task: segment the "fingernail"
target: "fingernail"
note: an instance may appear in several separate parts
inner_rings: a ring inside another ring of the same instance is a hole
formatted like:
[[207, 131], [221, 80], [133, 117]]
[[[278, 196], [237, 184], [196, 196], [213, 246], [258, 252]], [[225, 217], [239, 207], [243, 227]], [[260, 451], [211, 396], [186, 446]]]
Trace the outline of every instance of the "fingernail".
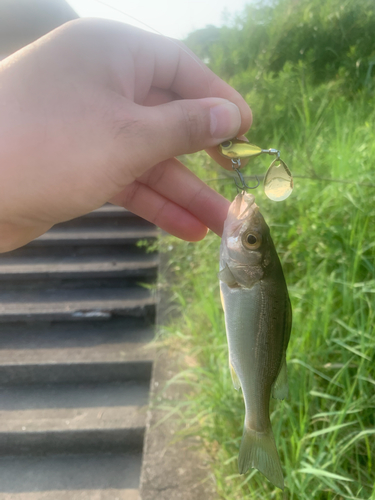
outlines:
[[241, 117], [240, 112], [237, 106], [228, 101], [226, 102], [215, 106], [210, 109], [210, 130], [212, 138], [224, 140], [235, 137], [241, 125]]

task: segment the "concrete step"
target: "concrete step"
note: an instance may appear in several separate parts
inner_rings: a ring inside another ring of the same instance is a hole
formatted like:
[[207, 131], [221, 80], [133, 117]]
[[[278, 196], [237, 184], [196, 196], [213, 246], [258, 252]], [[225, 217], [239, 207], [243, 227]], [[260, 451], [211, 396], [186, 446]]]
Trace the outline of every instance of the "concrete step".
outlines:
[[22, 384], [102, 382], [125, 381], [129, 380], [146, 381], [150, 380], [154, 350], [150, 343], [154, 335], [153, 327], [138, 319], [116, 318], [107, 321], [85, 322], [85, 324], [72, 322], [62, 323], [4, 324], [0, 332], [0, 383], [11, 385]]
[[124, 382], [131, 380], [138, 381], [147, 381], [151, 378], [152, 363], [152, 359], [144, 360], [137, 361], [82, 363], [74, 362], [56, 363], [40, 362], [32, 364], [2, 364], [0, 367], [0, 378], [3, 383], [9, 385], [52, 383], [77, 383], [81, 382], [90, 383], [101, 381], [110, 383], [119, 381]]
[[121, 207], [115, 205], [107, 204], [102, 207], [98, 209], [94, 210], [89, 213], [74, 219], [72, 219], [63, 223], [64, 225], [69, 224], [74, 221], [87, 221], [88, 219], [92, 220], [101, 221], [121, 221], [126, 224], [131, 223], [136, 220], [138, 224], [146, 223], [144, 224], [152, 224], [129, 211]]
[[124, 225], [123, 227], [114, 228], [96, 225], [95, 227], [64, 227], [56, 226], [41, 236], [28, 244], [31, 246], [57, 245], [70, 243], [72, 245], [92, 245], [105, 243], [109, 245], [118, 244], [133, 244], [142, 239], [155, 239], [158, 234], [158, 229], [154, 226], [135, 226], [133, 227]]
[[126, 315], [138, 317], [144, 317], [154, 313], [157, 298], [148, 290], [141, 287], [130, 287], [128, 288], [100, 288], [60, 289], [45, 289], [33, 291], [25, 291], [9, 290], [5, 292], [0, 292], [0, 322], [29, 321], [49, 321], [70, 320], [103, 319], [118, 315], [122, 316]]
[[0, 294], [7, 295], [18, 294], [22, 295], [30, 292], [36, 295], [48, 293], [62, 293], [69, 294], [69, 292], [74, 290], [78, 295], [80, 290], [100, 290], [100, 294], [104, 290], [135, 289], [151, 285], [154, 281], [152, 275], [136, 276], [129, 275], [127, 276], [89, 276], [81, 280], [74, 277], [62, 277], [46, 277], [36, 278], [33, 280], [28, 278], [24, 279], [20, 275], [17, 280], [3, 278], [0, 282]]
[[139, 217], [126, 209], [117, 205], [113, 205], [108, 203], [97, 209], [81, 217], [89, 218], [90, 217], [104, 217], [102, 218], [114, 217], [120, 215], [126, 218], [135, 218], [140, 219]]
[[[0, 254], [0, 262], [4, 260], [19, 258], [25, 259], [44, 258], [56, 258], [63, 259], [67, 257], [88, 258], [101, 258], [106, 254], [109, 260], [113, 260], [120, 256], [128, 256], [130, 260], [140, 255], [151, 254], [146, 246], [138, 246], [136, 242], [128, 244], [126, 241], [123, 243], [108, 244], [104, 239], [100, 244], [91, 245], [87, 244], [81, 245], [70, 244], [69, 240], [66, 242], [62, 241], [61, 245], [43, 246], [39, 246], [27, 245], [7, 253]], [[150, 240], [151, 245], [154, 243]]]
[[87, 225], [92, 226], [105, 223], [111, 226], [116, 225], [125, 226], [123, 225], [132, 226], [136, 225], [139, 226], [152, 226], [153, 224], [146, 220], [121, 207], [109, 204], [102, 207], [82, 216], [57, 224], [57, 227], [79, 227]]
[[56, 255], [42, 256], [20, 256], [8, 255], [0, 258], [0, 280], [28, 280], [55, 278], [74, 278], [115, 277], [156, 277], [158, 262], [158, 255], [154, 253], [147, 254], [143, 254], [135, 252], [119, 252], [117, 251], [110, 254], [94, 255], [70, 255], [60, 256]]
[[120, 230], [125, 227], [132, 228], [151, 228], [155, 227], [153, 224], [143, 219], [139, 219], [139, 218], [121, 215], [116, 215], [112, 217], [103, 217], [103, 215], [93, 213], [85, 216], [70, 220], [63, 223], [59, 223], [54, 226], [53, 229], [95, 229], [97, 226], [113, 230]]
[[21, 323], [12, 323], [4, 324], [0, 331], [0, 366], [43, 364], [65, 364], [137, 362], [149, 361], [153, 358], [154, 350], [149, 346], [154, 336], [154, 328], [141, 319], [135, 318], [113, 318], [105, 321], [87, 321], [83, 324], [74, 322], [48, 323], [38, 322], [29, 324]]
[[0, 257], [0, 500], [139, 500], [139, 483], [148, 396], [154, 352], [149, 346], [154, 333], [149, 321], [154, 319], [156, 299], [152, 291], [137, 284], [155, 280], [158, 264], [158, 256], [136, 246], [139, 239], [154, 240], [159, 232], [153, 225], [118, 207], [107, 205], [90, 214], [57, 226], [25, 247]]
[[0, 500], [139, 500], [138, 486], [141, 464], [141, 452], [137, 453], [126, 453], [89, 455], [85, 454], [45, 456], [15, 457], [6, 457], [0, 458]]
[[149, 386], [149, 382], [128, 382], [122, 383], [73, 384], [30, 385], [7, 387], [0, 387], [0, 455], [6, 455], [60, 453], [90, 453], [117, 452], [142, 449]]

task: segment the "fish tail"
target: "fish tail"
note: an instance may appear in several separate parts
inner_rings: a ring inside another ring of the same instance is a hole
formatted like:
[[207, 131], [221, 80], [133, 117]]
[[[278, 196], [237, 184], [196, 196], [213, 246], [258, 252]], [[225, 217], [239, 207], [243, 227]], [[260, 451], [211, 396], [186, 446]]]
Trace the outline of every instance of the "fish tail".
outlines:
[[258, 469], [264, 476], [276, 486], [283, 490], [284, 488], [284, 480], [280, 461], [276, 447], [274, 436], [271, 428], [265, 432], [260, 432], [247, 428], [245, 423], [244, 430], [239, 452], [238, 464], [240, 474], [243, 474], [251, 467]]

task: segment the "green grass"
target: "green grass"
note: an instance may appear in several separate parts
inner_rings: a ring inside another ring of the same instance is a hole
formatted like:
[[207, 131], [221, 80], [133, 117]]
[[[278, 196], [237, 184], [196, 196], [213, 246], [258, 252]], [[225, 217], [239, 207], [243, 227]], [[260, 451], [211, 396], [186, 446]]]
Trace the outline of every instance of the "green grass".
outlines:
[[[268, 223], [283, 266], [293, 307], [293, 327], [287, 355], [290, 393], [287, 401], [271, 401], [271, 418], [287, 487], [284, 493], [274, 487], [255, 469], [243, 476], [237, 474], [237, 458], [244, 416], [242, 396], [233, 389], [228, 368], [226, 339], [217, 278], [220, 239], [211, 233], [198, 245], [169, 238], [165, 245], [169, 250], [171, 267], [175, 274], [172, 290], [181, 315], [168, 326], [168, 343], [185, 352], [197, 362], [180, 376], [191, 383], [192, 396], [178, 408], [187, 433], [199, 435], [210, 456], [219, 495], [227, 500], [252, 499], [338, 500], [343, 499], [375, 499], [375, 330], [375, 188], [365, 184], [375, 184], [375, 112], [367, 102], [332, 102], [325, 110], [309, 111], [309, 99], [299, 107], [299, 118], [286, 141], [280, 131], [274, 130], [264, 147], [278, 147], [293, 173], [298, 176], [314, 175], [350, 180], [349, 184], [297, 178], [292, 196], [284, 202], [274, 203], [268, 200], [260, 189], [255, 192], [256, 200]], [[232, 200], [236, 192], [232, 181], [214, 181], [224, 175], [202, 153], [186, 160], [190, 167]], [[269, 157], [251, 162], [245, 171], [264, 173]]]

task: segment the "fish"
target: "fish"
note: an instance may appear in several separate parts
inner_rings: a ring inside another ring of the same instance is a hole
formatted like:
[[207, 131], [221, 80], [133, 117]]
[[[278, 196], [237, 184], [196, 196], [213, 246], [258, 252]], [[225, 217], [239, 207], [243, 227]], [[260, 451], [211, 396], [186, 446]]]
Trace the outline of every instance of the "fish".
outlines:
[[238, 194], [230, 206], [224, 226], [220, 250], [220, 270], [219, 274], [221, 295], [224, 312], [229, 355], [229, 365], [233, 383], [236, 390], [241, 388], [245, 405], [245, 416], [243, 434], [239, 450], [238, 465], [240, 474], [244, 474], [249, 468], [256, 468], [277, 487], [284, 490], [284, 477], [272, 429], [269, 413], [270, 396], [283, 400], [288, 394], [286, 355], [292, 324], [292, 311], [287, 287], [281, 264], [268, 227], [258, 207], [252, 194], [243, 192]]

